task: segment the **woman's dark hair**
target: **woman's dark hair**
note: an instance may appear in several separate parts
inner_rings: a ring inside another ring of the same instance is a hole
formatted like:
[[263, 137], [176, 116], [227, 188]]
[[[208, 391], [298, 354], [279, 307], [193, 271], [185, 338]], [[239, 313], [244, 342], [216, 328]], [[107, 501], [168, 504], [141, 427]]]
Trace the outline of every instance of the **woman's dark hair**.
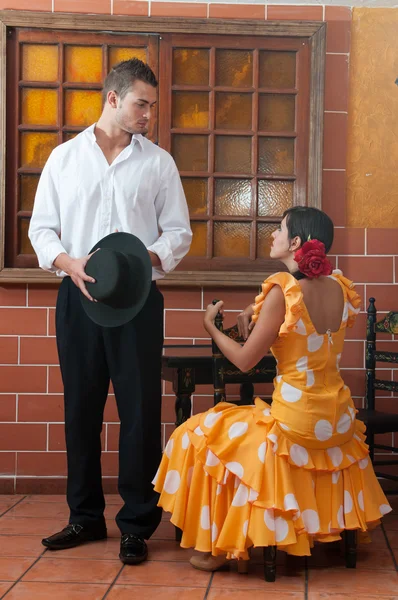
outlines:
[[120, 98], [123, 99], [134, 83], [138, 80], [148, 84], [154, 87], [157, 87], [158, 83], [154, 73], [148, 65], [142, 61], [136, 58], [124, 61], [123, 61], [115, 65], [108, 74], [104, 82], [102, 93], [103, 104], [106, 102], [108, 91], [115, 91]]

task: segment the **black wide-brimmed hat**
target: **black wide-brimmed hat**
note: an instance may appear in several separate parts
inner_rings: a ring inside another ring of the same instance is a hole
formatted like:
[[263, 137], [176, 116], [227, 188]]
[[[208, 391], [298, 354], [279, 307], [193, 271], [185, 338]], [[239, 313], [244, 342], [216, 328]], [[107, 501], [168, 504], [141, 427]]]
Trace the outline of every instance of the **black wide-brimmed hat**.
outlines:
[[87, 274], [95, 279], [95, 283], [86, 282], [86, 287], [89, 293], [97, 302], [90, 301], [81, 293], [81, 302], [86, 313], [92, 321], [101, 326], [108, 327], [116, 327], [124, 324], [133, 319], [141, 310], [149, 294], [152, 278], [152, 266], [148, 251], [142, 242], [134, 235], [122, 232], [115, 232], [102, 239], [91, 249], [90, 254], [94, 253], [88, 261], [85, 268]]

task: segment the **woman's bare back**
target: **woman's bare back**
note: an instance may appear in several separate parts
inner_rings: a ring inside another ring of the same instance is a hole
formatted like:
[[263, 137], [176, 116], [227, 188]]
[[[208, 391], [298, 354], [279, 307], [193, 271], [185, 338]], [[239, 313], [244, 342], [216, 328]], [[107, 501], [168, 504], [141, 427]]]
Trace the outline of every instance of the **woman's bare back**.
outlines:
[[299, 281], [303, 294], [304, 302], [312, 322], [316, 330], [320, 334], [324, 334], [329, 330], [332, 332], [339, 330], [341, 324], [344, 306], [344, 296], [343, 291], [339, 283], [333, 277], [321, 277], [317, 279], [303, 279]]

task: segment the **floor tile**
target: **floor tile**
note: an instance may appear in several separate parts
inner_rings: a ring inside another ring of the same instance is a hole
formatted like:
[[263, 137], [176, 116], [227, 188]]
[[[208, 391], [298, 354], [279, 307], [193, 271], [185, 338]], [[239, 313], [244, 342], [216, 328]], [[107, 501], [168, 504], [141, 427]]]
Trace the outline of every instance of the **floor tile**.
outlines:
[[175, 528], [170, 521], [161, 521], [161, 522], [151, 539], [175, 539]]
[[277, 568], [276, 582], [272, 583], [264, 581], [264, 570], [262, 565], [250, 565], [248, 575], [240, 574], [233, 570], [220, 571], [215, 573], [212, 583], [212, 590], [216, 588], [226, 588], [247, 590], [252, 589], [260, 589], [264, 591], [275, 592], [280, 590], [285, 591], [304, 592], [304, 571], [293, 571], [283, 566]]
[[[264, 600], [266, 594], [263, 589], [231, 589], [233, 588], [215, 589], [211, 588], [206, 600]], [[304, 592], [288, 592], [278, 591], [277, 595], [277, 600], [304, 600]], [[269, 598], [276, 597], [270, 594]], [[274, 586], [270, 582], [268, 586]]]
[[43, 537], [50, 535], [58, 531], [67, 524], [66, 522], [60, 523], [59, 519], [34, 518], [24, 517], [10, 517], [7, 515], [0, 519], [0, 534], [29, 535], [39, 535]]
[[119, 560], [111, 561], [103, 561], [87, 559], [77, 559], [71, 558], [67, 559], [57, 558], [46, 558], [47, 554], [40, 559], [23, 579], [25, 581], [59, 582], [70, 583], [78, 582], [81, 583], [112, 583], [120, 570], [121, 564]]
[[0, 582], [0, 598], [13, 584], [12, 582]]
[[398, 531], [398, 516], [395, 512], [394, 514], [388, 515], [383, 519], [384, 527], [387, 530], [391, 530]]
[[[357, 568], [383, 570], [392, 570], [395, 568], [391, 554], [384, 539], [384, 546], [371, 544], [367, 544], [359, 545], [357, 551]], [[345, 566], [344, 547], [336, 548], [328, 548], [328, 544], [323, 544], [315, 548], [311, 557], [308, 558], [308, 568], [329, 568], [333, 567], [340, 568]]]
[[194, 549], [187, 549], [181, 548], [178, 542], [171, 540], [155, 540], [151, 539], [148, 543], [149, 557], [151, 561], [188, 561], [194, 553]]
[[154, 598], [157, 600], [203, 600], [206, 592], [206, 588], [169, 587], [155, 586], [137, 586], [115, 585], [107, 596], [107, 600], [132, 600], [133, 598], [139, 600], [153, 600]]
[[65, 495], [52, 495], [48, 494], [48, 495], [44, 494], [36, 495], [38, 494], [33, 494], [31, 495], [27, 495], [24, 501], [22, 502], [30, 502], [51, 503], [55, 502], [56, 503], [66, 503], [66, 500]]
[[117, 585], [126, 584], [144, 585], [149, 583], [162, 586], [166, 581], [169, 586], [176, 587], [207, 587], [210, 579], [210, 574], [205, 572], [193, 569], [189, 563], [177, 562], [149, 561], [140, 565], [128, 568], [124, 568], [117, 581]]
[[44, 552], [44, 548], [41, 543], [42, 536], [26, 536], [0, 535], [0, 557], [37, 557]]
[[7, 511], [18, 503], [20, 502], [20, 500], [21, 496], [4, 496], [0, 495], [0, 515], [1, 515], [6, 511]]
[[123, 503], [123, 501], [121, 497], [117, 494], [105, 494], [105, 499], [106, 505], [110, 505], [114, 504], [119, 505], [121, 506]]
[[[353, 591], [345, 593], [337, 593], [337, 594], [325, 592], [313, 592], [308, 594], [308, 600], [353, 600]], [[359, 600], [397, 600], [397, 595], [367, 595], [359, 595], [355, 594], [355, 597]]]
[[[71, 549], [61, 550], [57, 551], [57, 557], [64, 559], [65, 558], [82, 558], [102, 560], [118, 560], [120, 548], [120, 540], [115, 538], [109, 538], [104, 540], [87, 543]], [[47, 553], [46, 558], [53, 557]]]
[[54, 600], [55, 597], [58, 600], [102, 600], [109, 587], [108, 584], [102, 585], [90, 585], [67, 583], [57, 583], [56, 588], [53, 583], [32, 582], [28, 583], [24, 582], [18, 582], [6, 596], [4, 600]]
[[7, 516], [12, 517], [27, 517], [31, 518], [33, 517], [58, 519], [63, 522], [67, 523], [69, 516], [69, 509], [65, 503], [51, 503], [29, 502], [25, 501], [12, 508], [8, 513]]
[[369, 594], [370, 589], [374, 595], [379, 597], [383, 595], [397, 594], [398, 586], [398, 580], [397, 573], [392, 571], [383, 571], [382, 575], [378, 574], [371, 570], [357, 569], [349, 569], [343, 568], [321, 569], [311, 569], [309, 572], [309, 592], [326, 592], [330, 594], [347, 593], [351, 591], [352, 597], [358, 597], [359, 594]]
[[36, 559], [33, 557], [28, 558], [12, 557], [0, 557], [0, 581], [16, 581], [28, 568], [33, 564]]

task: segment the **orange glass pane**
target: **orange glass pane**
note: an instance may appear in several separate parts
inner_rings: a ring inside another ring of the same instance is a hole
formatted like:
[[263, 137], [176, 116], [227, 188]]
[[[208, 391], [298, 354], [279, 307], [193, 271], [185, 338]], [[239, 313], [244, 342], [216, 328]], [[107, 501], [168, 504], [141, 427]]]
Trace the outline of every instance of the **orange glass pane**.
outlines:
[[295, 88], [296, 76], [296, 52], [270, 51], [260, 51], [259, 66], [259, 83], [260, 87], [282, 88]]
[[182, 178], [182, 182], [189, 209], [190, 215], [204, 215], [208, 213], [207, 200], [207, 195], [208, 183], [206, 178]]
[[67, 90], [65, 93], [65, 125], [74, 126], [88, 126], [97, 121], [102, 112], [102, 97], [100, 91], [82, 90]]
[[269, 174], [292, 175], [294, 172], [294, 139], [284, 138], [271, 138], [263, 137], [259, 139], [259, 172]]
[[102, 83], [102, 46], [77, 46], [67, 45], [65, 48], [65, 81], [70, 82]]
[[65, 142], [70, 140], [74, 138], [74, 137], [78, 134], [74, 132], [72, 133], [68, 132], [64, 132], [63, 135], [63, 141]]
[[206, 49], [177, 48], [173, 50], [172, 80], [174, 85], [209, 85], [209, 51]]
[[47, 89], [42, 89], [27, 88], [22, 89], [21, 100], [21, 112], [22, 124], [29, 125], [57, 125], [58, 119], [58, 94], [57, 90]]
[[209, 124], [209, 95], [205, 92], [173, 92], [172, 126], [175, 128], [208, 128]]
[[20, 154], [20, 167], [38, 168], [42, 168], [47, 160], [51, 152], [58, 144], [58, 135], [55, 133], [27, 132], [21, 133]]
[[245, 50], [237, 50], [225, 49], [216, 51], [216, 86], [239, 87], [251, 87], [253, 84], [253, 65], [252, 52]]
[[258, 216], [282, 216], [285, 211], [293, 205], [293, 192], [294, 186], [293, 182], [287, 181], [275, 181], [259, 180], [258, 185]]
[[252, 94], [226, 93], [216, 93], [216, 129], [252, 130]]
[[261, 94], [259, 97], [259, 131], [295, 131], [295, 96], [291, 95], [277, 94]]
[[30, 220], [29, 218], [18, 218], [18, 254], [35, 254], [35, 253], [28, 237], [28, 233]]
[[244, 258], [250, 258], [250, 241], [251, 223], [220, 222], [214, 222], [214, 256], [219, 257]]
[[236, 215], [247, 216], [251, 214], [251, 203], [252, 197], [251, 184], [251, 180], [225, 179], [217, 179], [215, 182], [215, 215]]
[[193, 233], [193, 237], [190, 249], [188, 256], [197, 257], [206, 257], [207, 253], [207, 230], [208, 226], [206, 222], [191, 222], [191, 228]]
[[172, 154], [179, 170], [182, 171], [207, 171], [208, 167], [208, 136], [192, 135], [174, 135], [172, 141]]
[[22, 44], [21, 78], [26, 81], [33, 81], [54, 82], [58, 80], [58, 46], [45, 44]]
[[216, 136], [215, 145], [215, 171], [221, 173], [251, 173], [251, 137], [235, 136]]
[[259, 223], [257, 226], [257, 258], [269, 258], [270, 253], [270, 249], [273, 241], [271, 236], [273, 232], [277, 229], [278, 225], [277, 223]]
[[146, 47], [118, 47], [110, 46], [108, 50], [108, 54], [109, 68], [110, 69], [117, 64], [122, 61], [128, 60], [133, 58], [137, 58], [141, 60], [146, 63], [147, 61], [147, 51]]
[[28, 211], [33, 211], [34, 200], [39, 180], [39, 175], [20, 175], [19, 200], [19, 210]]

